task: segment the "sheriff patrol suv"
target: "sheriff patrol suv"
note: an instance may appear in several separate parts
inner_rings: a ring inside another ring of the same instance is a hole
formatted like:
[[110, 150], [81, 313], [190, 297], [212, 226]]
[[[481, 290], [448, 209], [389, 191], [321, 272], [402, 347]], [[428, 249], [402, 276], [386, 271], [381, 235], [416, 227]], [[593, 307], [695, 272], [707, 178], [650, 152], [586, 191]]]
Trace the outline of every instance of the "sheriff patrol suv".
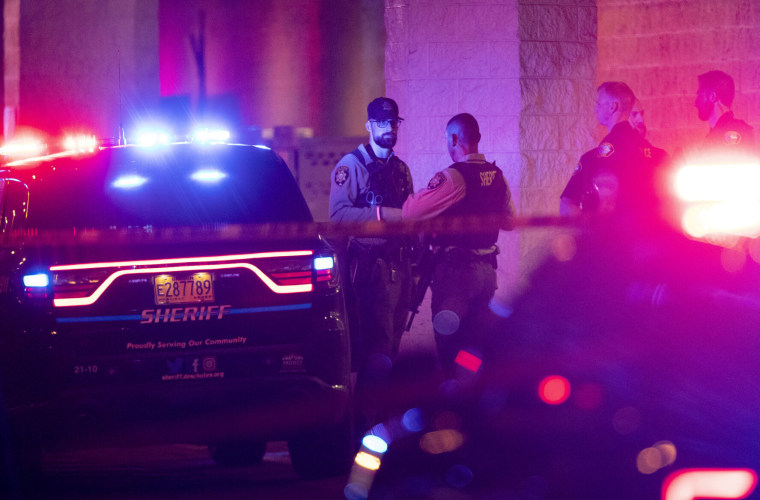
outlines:
[[1, 383], [16, 448], [29, 464], [41, 456], [41, 450], [167, 443], [206, 443], [222, 466], [260, 462], [267, 440], [288, 440], [294, 468], [304, 477], [337, 473], [351, 456], [348, 410], [350, 370], [349, 342], [343, 293], [334, 251], [319, 235], [295, 234], [271, 238], [283, 224], [312, 222], [310, 211], [285, 163], [270, 149], [240, 145], [181, 143], [97, 148], [84, 154], [60, 153], [10, 163], [0, 169], [0, 228], [4, 238], [0, 251]]

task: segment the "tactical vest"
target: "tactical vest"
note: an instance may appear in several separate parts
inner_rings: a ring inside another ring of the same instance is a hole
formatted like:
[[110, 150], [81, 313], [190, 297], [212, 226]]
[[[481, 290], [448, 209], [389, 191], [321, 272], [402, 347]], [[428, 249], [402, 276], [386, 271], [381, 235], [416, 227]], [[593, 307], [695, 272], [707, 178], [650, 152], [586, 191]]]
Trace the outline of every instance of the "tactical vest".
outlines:
[[[458, 162], [450, 166], [463, 176], [466, 186], [465, 198], [442, 213], [442, 217], [473, 216], [485, 216], [490, 217], [503, 215], [506, 211], [506, 201], [507, 186], [502, 171], [493, 163], [476, 163]], [[499, 224], [493, 221], [492, 226], [476, 233], [456, 235], [444, 235], [436, 238], [436, 244], [446, 247], [450, 246], [475, 249], [480, 248], [488, 248], [497, 242], [499, 230]]]
[[401, 208], [404, 202], [411, 192], [406, 171], [403, 167], [401, 161], [394, 155], [386, 163], [380, 163], [373, 153], [370, 145], [364, 145], [372, 160], [368, 165], [359, 148], [351, 152], [367, 170], [369, 175], [366, 191], [361, 194], [355, 205], [361, 208], [380, 205], [395, 208]]

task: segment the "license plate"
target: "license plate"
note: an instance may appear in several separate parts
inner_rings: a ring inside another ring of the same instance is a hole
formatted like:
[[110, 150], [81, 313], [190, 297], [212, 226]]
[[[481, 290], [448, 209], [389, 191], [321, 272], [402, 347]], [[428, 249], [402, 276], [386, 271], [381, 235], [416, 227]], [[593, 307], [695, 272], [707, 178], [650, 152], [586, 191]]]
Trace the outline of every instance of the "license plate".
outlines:
[[170, 304], [191, 303], [214, 302], [214, 296], [213, 282], [211, 274], [207, 272], [199, 272], [191, 275], [181, 276], [177, 276], [166, 274], [159, 275], [154, 277], [154, 289], [155, 303], [158, 305]]

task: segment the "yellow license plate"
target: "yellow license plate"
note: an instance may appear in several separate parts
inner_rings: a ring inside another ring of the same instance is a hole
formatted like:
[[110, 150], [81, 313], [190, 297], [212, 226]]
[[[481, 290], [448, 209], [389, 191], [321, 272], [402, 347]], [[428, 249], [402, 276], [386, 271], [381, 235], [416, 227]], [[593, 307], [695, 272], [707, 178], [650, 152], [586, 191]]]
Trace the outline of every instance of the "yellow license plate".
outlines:
[[158, 275], [154, 277], [154, 291], [155, 301], [156, 305], [171, 304], [213, 302], [214, 296], [213, 282], [211, 274], [207, 272], [199, 272], [194, 274], [179, 277], [167, 274]]

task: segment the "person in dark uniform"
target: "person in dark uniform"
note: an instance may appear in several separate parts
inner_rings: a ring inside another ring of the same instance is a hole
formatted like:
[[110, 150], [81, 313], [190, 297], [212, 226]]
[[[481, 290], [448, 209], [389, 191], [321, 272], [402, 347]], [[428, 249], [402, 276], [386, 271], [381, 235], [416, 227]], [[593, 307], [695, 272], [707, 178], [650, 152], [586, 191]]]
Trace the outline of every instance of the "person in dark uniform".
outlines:
[[610, 81], [599, 86], [597, 102], [595, 110], [598, 122], [607, 127], [609, 132], [597, 147], [587, 152], [582, 156], [574, 173], [560, 196], [560, 215], [577, 215], [581, 213], [610, 213], [623, 207], [633, 209], [641, 195], [638, 191], [642, 184], [642, 180], [651, 178], [655, 154], [651, 144], [630, 125], [629, 118], [636, 98], [628, 85], [622, 82]]
[[[392, 363], [398, 352], [408, 310], [411, 292], [410, 237], [399, 236], [390, 238], [351, 237], [348, 242], [347, 255], [351, 288], [349, 300], [354, 301], [357, 314], [352, 325], [352, 355], [354, 368], [358, 370], [357, 389], [357, 403], [366, 421], [373, 421], [378, 408], [373, 394], [380, 391], [390, 373]], [[332, 171], [329, 207], [331, 222], [362, 222], [382, 220], [400, 220], [402, 204], [414, 190], [409, 168], [393, 151], [401, 121], [397, 103], [390, 98], [380, 97], [370, 102], [367, 108], [368, 120], [365, 126], [369, 134], [369, 142], [358, 147], [340, 160]]]
[[497, 241], [499, 229], [511, 229], [508, 218], [516, 213], [509, 188], [503, 173], [494, 163], [490, 163], [477, 151], [481, 136], [478, 123], [472, 115], [463, 113], [455, 116], [448, 122], [446, 129], [448, 151], [454, 164], [435, 174], [426, 187], [408, 198], [402, 208], [403, 219], [420, 220], [436, 217], [448, 217], [483, 216], [482, 222], [488, 227], [481, 227], [478, 232], [466, 234], [437, 235], [431, 242], [436, 249], [437, 258], [431, 281], [433, 324], [440, 363], [447, 377], [455, 377], [457, 364], [473, 369], [471, 361], [481, 357], [487, 340], [480, 337], [491, 313], [488, 307], [497, 287], [496, 272]]
[[731, 108], [735, 94], [734, 82], [730, 75], [718, 70], [714, 70], [698, 75], [698, 85], [697, 96], [694, 104], [698, 111], [698, 116], [700, 120], [708, 122], [710, 126], [710, 131], [706, 137], [701, 149], [729, 148], [739, 150], [751, 150], [755, 148], [755, 142], [753, 128], [743, 120], [735, 118]]
[[[649, 216], [660, 218], [663, 214], [663, 198], [667, 196], [667, 186], [666, 169], [672, 159], [665, 150], [654, 146], [646, 138], [648, 130], [645, 121], [645, 112], [642, 102], [636, 97], [629, 118], [629, 123], [644, 141], [642, 151], [646, 159], [651, 160], [641, 165], [642, 167], [635, 177], [630, 181], [634, 183], [633, 191], [637, 193], [637, 199], [648, 205], [637, 204], [636, 211], [642, 220]], [[652, 221], [651, 217], [645, 220]], [[649, 212], [644, 215], [644, 211]]]

